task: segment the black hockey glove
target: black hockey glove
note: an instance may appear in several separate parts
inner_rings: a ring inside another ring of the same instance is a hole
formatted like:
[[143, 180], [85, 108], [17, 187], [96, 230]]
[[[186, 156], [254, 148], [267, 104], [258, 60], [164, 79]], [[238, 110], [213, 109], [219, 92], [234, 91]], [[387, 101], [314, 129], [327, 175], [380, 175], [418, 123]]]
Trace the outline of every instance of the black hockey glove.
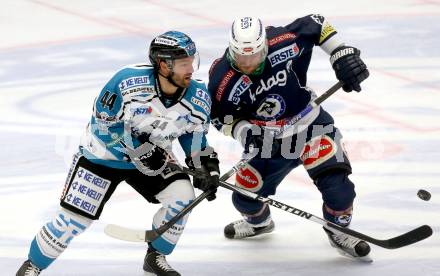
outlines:
[[331, 54], [330, 61], [334, 70], [336, 74], [337, 79], [344, 83], [343, 87], [343, 91], [350, 92], [353, 90], [360, 92], [361, 90], [360, 83], [364, 80], [369, 77], [369, 72], [365, 64], [360, 57], [360, 50], [354, 47], [348, 46], [340, 46], [334, 50]]
[[149, 151], [145, 154], [139, 157], [139, 159], [142, 163], [145, 166], [151, 170], [155, 171], [160, 169], [163, 167], [167, 160], [167, 154], [165, 150], [160, 147], [155, 145], [150, 142], [149, 143], [148, 134], [140, 134], [142, 135], [138, 136], [138, 140], [146, 146], [149, 147]]
[[209, 190], [212, 192], [207, 196], [207, 200], [210, 201], [214, 200], [216, 197], [217, 188], [219, 185], [219, 159], [218, 161], [217, 153], [212, 150], [209, 155], [199, 155], [192, 157], [186, 157], [185, 162], [189, 167], [197, 172], [197, 176], [193, 176], [193, 183], [194, 187], [199, 189], [205, 192]]
[[270, 148], [272, 154], [279, 150], [280, 145], [278, 140], [274, 139], [272, 140], [272, 144], [264, 143], [264, 133], [261, 127], [254, 124], [249, 123], [241, 126], [237, 126], [241, 129], [237, 129], [236, 140], [237, 138], [244, 148], [244, 154], [252, 154], [258, 148], [260, 153], [264, 151], [266, 146]]

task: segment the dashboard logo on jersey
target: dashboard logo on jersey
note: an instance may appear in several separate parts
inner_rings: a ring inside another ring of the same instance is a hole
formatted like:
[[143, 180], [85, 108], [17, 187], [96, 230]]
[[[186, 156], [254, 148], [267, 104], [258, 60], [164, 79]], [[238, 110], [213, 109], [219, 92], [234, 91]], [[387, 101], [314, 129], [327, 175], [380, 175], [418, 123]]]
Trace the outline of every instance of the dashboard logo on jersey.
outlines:
[[250, 79], [247, 75], [242, 75], [239, 79], [235, 84], [232, 89], [230, 94], [228, 98], [228, 100], [232, 102], [237, 106], [240, 101], [240, 96], [252, 85], [252, 81]]
[[236, 182], [239, 186], [244, 188], [250, 191], [255, 192], [259, 191], [261, 188], [263, 183], [261, 175], [257, 170], [247, 163], [246, 165], [237, 172], [236, 177]]
[[119, 88], [121, 92], [122, 91], [130, 88], [136, 86], [141, 85], [150, 84], [149, 77], [147, 76], [140, 76], [136, 77], [132, 77], [127, 79], [122, 80], [119, 84]]
[[269, 60], [272, 66], [273, 67], [287, 60], [295, 57], [299, 54], [300, 50], [296, 43], [293, 44], [288, 46], [280, 49], [268, 55]]
[[269, 94], [260, 104], [256, 112], [256, 116], [261, 119], [266, 120], [271, 120], [279, 118], [284, 112], [286, 108], [286, 104], [284, 100], [280, 95], [276, 94]]
[[333, 157], [337, 151], [337, 146], [333, 140], [333, 139], [326, 135], [322, 136], [316, 137], [310, 141], [306, 144], [302, 154], [301, 155], [301, 159], [305, 168], [308, 170], [314, 168], [319, 165]]

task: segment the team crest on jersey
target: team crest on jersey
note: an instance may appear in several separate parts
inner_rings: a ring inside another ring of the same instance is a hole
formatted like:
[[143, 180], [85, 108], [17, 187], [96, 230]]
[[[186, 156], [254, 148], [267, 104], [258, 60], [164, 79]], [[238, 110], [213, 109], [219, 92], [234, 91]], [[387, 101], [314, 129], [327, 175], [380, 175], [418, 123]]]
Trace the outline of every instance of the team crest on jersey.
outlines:
[[256, 112], [257, 117], [264, 120], [273, 120], [279, 118], [284, 112], [286, 108], [286, 104], [284, 100], [280, 95], [276, 94], [269, 94], [260, 104]]
[[247, 164], [237, 172], [236, 176], [236, 180], [237, 186], [241, 187], [253, 192], [256, 192], [260, 190], [263, 184], [262, 177], [260, 173], [254, 168], [251, 165]]
[[247, 75], [242, 75], [239, 79], [235, 84], [232, 89], [230, 94], [228, 98], [228, 100], [232, 102], [236, 105], [240, 102], [240, 96], [252, 85], [252, 81], [250, 79]]
[[288, 46], [280, 49], [268, 55], [268, 58], [272, 66], [273, 67], [289, 59], [291, 59], [295, 57], [299, 54], [300, 50], [296, 43], [293, 44]]
[[337, 146], [333, 139], [326, 135], [323, 136], [315, 137], [305, 145], [304, 149], [300, 157], [303, 163], [304, 167], [308, 170], [314, 168], [323, 163], [331, 158], [336, 154], [337, 150]]
[[150, 81], [148, 76], [140, 76], [136, 77], [133, 77], [125, 79], [120, 82], [118, 86], [121, 92], [132, 87], [140, 85], [145, 85], [150, 84]]
[[110, 126], [114, 125], [117, 121], [115, 116], [108, 116], [110, 115], [106, 112], [96, 112], [95, 116], [98, 130], [101, 131], [106, 132]]

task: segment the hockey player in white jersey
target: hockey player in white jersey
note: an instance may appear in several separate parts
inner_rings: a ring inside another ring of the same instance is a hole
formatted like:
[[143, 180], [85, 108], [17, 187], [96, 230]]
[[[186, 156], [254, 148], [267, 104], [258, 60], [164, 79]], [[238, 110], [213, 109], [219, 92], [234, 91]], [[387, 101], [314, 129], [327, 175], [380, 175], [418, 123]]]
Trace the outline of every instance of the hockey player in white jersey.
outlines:
[[[171, 31], [154, 38], [150, 45], [149, 58], [152, 65], [142, 65], [127, 66], [115, 74], [105, 86], [95, 101], [91, 119], [69, 172], [60, 201], [61, 207], [53, 219], [45, 224], [32, 241], [27, 259], [17, 272], [17, 276], [38, 275], [52, 263], [67, 247], [73, 238], [84, 232], [94, 220], [98, 219], [105, 205], [120, 182], [125, 181], [150, 202], [163, 204], [153, 217], [153, 227], [156, 228], [165, 223], [194, 199], [194, 190], [187, 175], [167, 167], [166, 162], [173, 158], [170, 155], [172, 141], [178, 139], [186, 155], [186, 161], [189, 166], [209, 172], [209, 176], [194, 179], [194, 186], [204, 191], [212, 191], [207, 200], [214, 200], [218, 183], [219, 169], [217, 155], [208, 144], [205, 136], [208, 129], [211, 100], [205, 85], [192, 79], [192, 73], [198, 68], [199, 58], [194, 42], [185, 34], [175, 31]], [[165, 255], [172, 253], [185, 226], [188, 214], [173, 227], [157, 239], [149, 244], [143, 267], [145, 271], [158, 275], [181, 275], [166, 262]], [[136, 216], [143, 214], [136, 209]]]

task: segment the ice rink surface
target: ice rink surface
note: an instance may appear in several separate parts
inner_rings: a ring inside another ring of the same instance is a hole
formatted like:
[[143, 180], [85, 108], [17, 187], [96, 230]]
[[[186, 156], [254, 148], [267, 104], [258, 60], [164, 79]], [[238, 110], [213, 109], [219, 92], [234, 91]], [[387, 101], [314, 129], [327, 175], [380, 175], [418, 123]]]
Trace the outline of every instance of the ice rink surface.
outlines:
[[[355, 182], [357, 194], [352, 228], [380, 239], [395, 236], [423, 224], [430, 224], [434, 230], [433, 236], [417, 244], [392, 251], [372, 246], [373, 264], [357, 263], [339, 256], [328, 244], [327, 238], [319, 225], [272, 208], [277, 231], [263, 237], [240, 241], [225, 240], [222, 233], [225, 225], [239, 218], [230, 201], [230, 191], [220, 190], [216, 201], [203, 203], [194, 210], [176, 250], [167, 260], [184, 275], [364, 275], [409, 276], [440, 275], [440, 150], [438, 144], [440, 140], [440, 49], [440, 0], [278, 1], [225, 1], [94, 0], [86, 1], [2, 0], [0, 10], [0, 109], [0, 275], [13, 275], [26, 258], [30, 242], [43, 223], [53, 217], [72, 155], [91, 113], [93, 100], [110, 77], [122, 66], [146, 61], [147, 45], [155, 35], [175, 28], [187, 33], [196, 41], [202, 61], [198, 76], [207, 82], [207, 70], [214, 59], [220, 56], [227, 45], [229, 26], [236, 15], [257, 15], [267, 25], [286, 25], [296, 18], [312, 13], [320, 13], [328, 17], [346, 42], [361, 49], [363, 59], [370, 68], [371, 76], [363, 85], [362, 93], [345, 93], [341, 90], [322, 104], [333, 115], [344, 136], [354, 171], [351, 179]], [[107, 237], [102, 231], [106, 224], [113, 223], [141, 229], [150, 227], [152, 217], [158, 207], [145, 202], [127, 185], [120, 185], [98, 220], [87, 232], [76, 238], [58, 260], [41, 275], [143, 275], [142, 266], [146, 245], [120, 241]], [[274, 199], [321, 216], [321, 201], [319, 193], [302, 168], [297, 168], [281, 184]], [[309, 84], [319, 95], [336, 81], [327, 56], [317, 47], [309, 71]], [[239, 158], [240, 148], [234, 141], [212, 130], [208, 136], [220, 155], [222, 171], [228, 170]], [[415, 195], [420, 188], [431, 191], [431, 201], [422, 201]]]

